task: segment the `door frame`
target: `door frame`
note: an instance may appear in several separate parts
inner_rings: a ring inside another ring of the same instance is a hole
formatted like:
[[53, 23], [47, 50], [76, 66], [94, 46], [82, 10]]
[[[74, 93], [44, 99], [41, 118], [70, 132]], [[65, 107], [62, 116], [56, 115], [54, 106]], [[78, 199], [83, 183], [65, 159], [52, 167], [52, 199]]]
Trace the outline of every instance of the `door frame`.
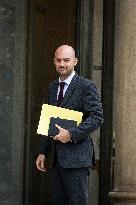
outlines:
[[103, 0], [103, 41], [102, 62], [102, 99], [104, 114], [104, 123], [101, 129], [100, 146], [100, 165], [99, 186], [99, 205], [109, 205], [112, 203], [110, 197], [109, 199], [108, 193], [112, 190], [113, 182], [113, 128], [114, 122], [113, 113], [114, 85], [114, 34], [115, 26], [114, 28], [115, 22], [115, 0]]
[[[114, 72], [114, 33], [115, 27], [114, 29], [115, 9], [115, 0], [103, 0], [103, 37], [102, 60], [102, 81], [101, 85], [102, 89], [101, 94], [102, 92], [102, 101], [104, 113], [104, 123], [101, 129], [100, 136], [100, 161], [99, 184], [99, 205], [110, 205], [111, 201], [107, 194], [112, 190], [113, 182], [113, 104]], [[77, 26], [76, 33], [76, 50], [79, 61], [78, 73], [87, 78], [92, 78], [92, 72], [93, 68], [91, 56], [92, 56], [92, 45], [93, 23], [93, 0], [77, 0], [77, 21], [76, 28]]]

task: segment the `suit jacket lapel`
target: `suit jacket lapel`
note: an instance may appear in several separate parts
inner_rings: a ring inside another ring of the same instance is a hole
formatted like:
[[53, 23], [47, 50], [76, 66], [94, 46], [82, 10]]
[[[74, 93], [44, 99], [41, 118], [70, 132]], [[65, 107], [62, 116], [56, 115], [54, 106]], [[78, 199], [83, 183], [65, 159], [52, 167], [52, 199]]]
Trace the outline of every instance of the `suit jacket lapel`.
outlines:
[[57, 79], [54, 83], [52, 92], [51, 103], [53, 105], [57, 105], [57, 94], [59, 82]]

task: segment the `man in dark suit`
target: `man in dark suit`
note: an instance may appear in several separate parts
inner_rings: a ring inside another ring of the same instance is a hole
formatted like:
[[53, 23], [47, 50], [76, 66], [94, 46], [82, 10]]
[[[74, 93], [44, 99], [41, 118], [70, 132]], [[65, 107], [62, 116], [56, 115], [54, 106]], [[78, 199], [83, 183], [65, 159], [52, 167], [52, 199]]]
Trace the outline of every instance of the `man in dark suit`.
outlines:
[[83, 112], [83, 119], [81, 123], [77, 126], [66, 130], [58, 125], [56, 125], [60, 133], [53, 137], [45, 136], [41, 137], [41, 142], [39, 154], [36, 161], [36, 165], [38, 169], [42, 171], [46, 171], [46, 158], [51, 156], [51, 165], [49, 170], [51, 174], [52, 198], [52, 205], [88, 205], [88, 189], [89, 167], [92, 166], [93, 161], [92, 160], [94, 151], [93, 149], [93, 145], [90, 134], [100, 127], [103, 121], [102, 106], [97, 91], [96, 87], [93, 82], [76, 74], [74, 70], [78, 60], [75, 56], [75, 51], [71, 46], [63, 45], [56, 49], [54, 63], [57, 71], [59, 75], [59, 79], [53, 82], [49, 85], [48, 94], [48, 104], [61, 106], [61, 107]]

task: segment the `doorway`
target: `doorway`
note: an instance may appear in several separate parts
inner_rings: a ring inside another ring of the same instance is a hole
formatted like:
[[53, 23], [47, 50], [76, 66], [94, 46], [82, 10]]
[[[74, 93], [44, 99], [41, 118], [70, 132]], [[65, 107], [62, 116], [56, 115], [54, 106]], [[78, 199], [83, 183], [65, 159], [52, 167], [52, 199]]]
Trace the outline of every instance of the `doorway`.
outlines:
[[39, 140], [39, 135], [36, 134], [36, 132], [39, 120], [43, 96], [45, 100], [47, 96], [47, 88], [49, 83], [53, 80], [57, 78], [53, 63], [54, 53], [57, 47], [63, 44], [68, 44], [75, 47], [75, 35], [76, 13], [76, 0], [72, 0], [66, 1], [60, 0], [56, 1], [50, 0], [30, 0], [28, 7], [28, 41], [27, 45], [28, 51], [27, 56], [28, 56], [26, 76], [27, 76], [26, 81], [27, 86], [26, 93], [27, 98], [26, 101], [26, 132], [24, 162], [24, 181], [23, 204], [26, 205], [44, 205], [42, 204], [50, 205], [49, 179], [48, 174], [41, 173], [36, 169], [35, 162], [37, 155], [38, 146]]

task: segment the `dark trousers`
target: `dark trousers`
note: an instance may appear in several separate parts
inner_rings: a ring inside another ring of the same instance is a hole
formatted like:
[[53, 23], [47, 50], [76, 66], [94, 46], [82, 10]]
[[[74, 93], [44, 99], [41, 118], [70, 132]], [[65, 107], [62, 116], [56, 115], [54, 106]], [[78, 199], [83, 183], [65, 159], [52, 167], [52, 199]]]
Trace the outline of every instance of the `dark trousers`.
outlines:
[[89, 168], [62, 168], [59, 163], [57, 159], [52, 169], [50, 170], [51, 178], [51, 193], [52, 205], [88, 205], [88, 190], [89, 172]]

